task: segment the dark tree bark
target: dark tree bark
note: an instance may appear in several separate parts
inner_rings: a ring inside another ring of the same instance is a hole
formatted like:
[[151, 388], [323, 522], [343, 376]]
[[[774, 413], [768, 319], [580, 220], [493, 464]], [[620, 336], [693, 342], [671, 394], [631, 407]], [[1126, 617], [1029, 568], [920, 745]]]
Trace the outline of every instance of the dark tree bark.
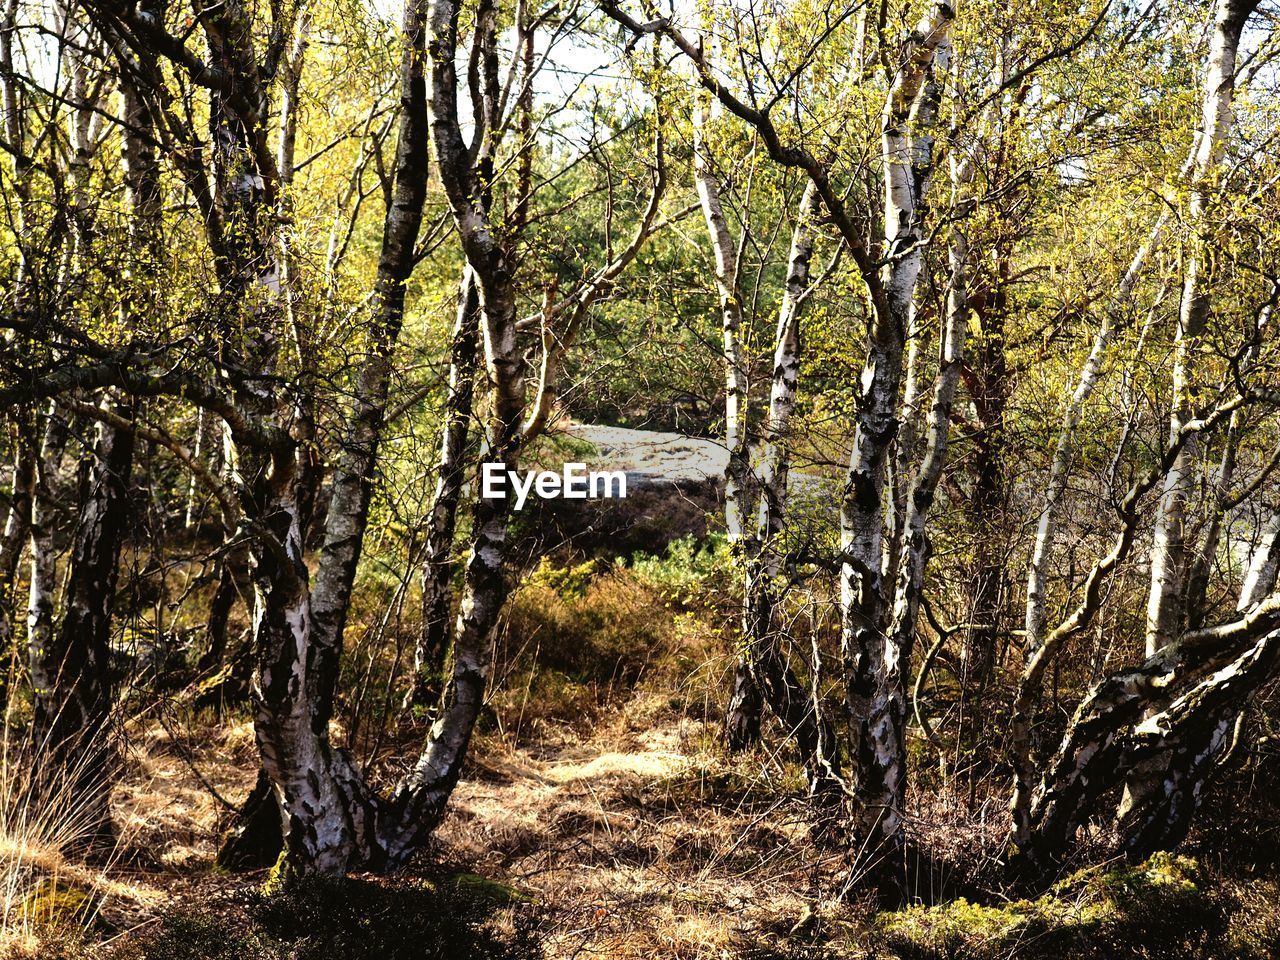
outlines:
[[[17, 606], [16, 598], [13, 594], [18, 567], [30, 532], [32, 500], [35, 486], [35, 457], [30, 440], [20, 426], [15, 436], [14, 460], [7, 516], [0, 538], [0, 656], [8, 663], [14, 652], [14, 612]], [[0, 704], [7, 702], [8, 692], [7, 680], [8, 670], [6, 665], [5, 677], [0, 679], [5, 685], [0, 694]]]
[[325, 536], [312, 597], [312, 634], [307, 675], [315, 728], [319, 736], [326, 737], [339, 672], [344, 631], [376, 476], [377, 458], [392, 373], [394, 352], [404, 318], [406, 284], [414, 264], [414, 252], [421, 226], [428, 178], [429, 136], [426, 96], [424, 25], [414, 3], [406, 5], [404, 53], [401, 80], [402, 110], [391, 199], [384, 222], [382, 247], [374, 286], [374, 315], [365, 355], [356, 376], [353, 401], [331, 485], [331, 498], [325, 521]]
[[448, 389], [441, 433], [441, 444], [436, 489], [427, 519], [422, 581], [422, 623], [415, 647], [414, 672], [406, 702], [409, 706], [425, 706], [438, 700], [442, 687], [452, 625], [453, 576], [456, 569], [454, 539], [457, 514], [466, 483], [466, 455], [476, 374], [479, 309], [479, 289], [469, 269], [462, 280], [451, 344]]
[[37, 651], [43, 662], [33, 666], [33, 674], [51, 678], [51, 688], [37, 691], [33, 724], [37, 743], [49, 763], [65, 776], [81, 817], [95, 832], [108, 827], [107, 803], [114, 751], [109, 724], [115, 697], [110, 660], [110, 637], [120, 551], [129, 527], [128, 486], [132, 467], [134, 440], [131, 432], [100, 423], [84, 481], [64, 590], [64, 609], [53, 644]]

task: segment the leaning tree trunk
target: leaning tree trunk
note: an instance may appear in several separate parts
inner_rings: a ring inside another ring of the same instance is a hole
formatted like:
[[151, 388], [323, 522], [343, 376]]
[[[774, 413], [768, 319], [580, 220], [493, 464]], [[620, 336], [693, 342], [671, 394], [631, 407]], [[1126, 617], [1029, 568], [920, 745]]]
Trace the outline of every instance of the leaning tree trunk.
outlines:
[[[1255, 559], [1261, 573], [1241, 597], [1242, 615], [1234, 621], [1185, 633], [1179, 640], [1162, 648], [1140, 665], [1110, 674], [1091, 688], [1074, 713], [1055, 756], [1047, 768], [1028, 806], [1025, 841], [1019, 845], [1010, 867], [1026, 879], [1042, 882], [1052, 877], [1081, 827], [1098, 814], [1101, 801], [1136, 772], [1139, 776], [1122, 811], [1122, 821], [1131, 809], [1158, 810], [1145, 785], [1152, 770], [1162, 770], [1160, 782], [1177, 780], [1182, 786], [1164, 795], [1171, 808], [1164, 815], [1166, 824], [1179, 824], [1186, 796], [1198, 795], [1199, 786], [1186, 793], [1208, 770], [1198, 758], [1203, 748], [1183, 748], [1224, 720], [1218, 714], [1231, 702], [1238, 711], [1245, 702], [1213, 693], [1219, 681], [1247, 696], [1264, 678], [1275, 658], [1267, 643], [1280, 627], [1280, 596], [1272, 593], [1259, 600], [1255, 596], [1274, 582], [1275, 557], [1270, 543]], [[1156, 754], [1161, 730], [1171, 731], [1163, 758], [1148, 766], [1143, 762]], [[1126, 831], [1151, 837], [1161, 835], [1129, 826]], [[1149, 841], [1134, 842], [1134, 851]], [[1179, 768], [1176, 763], [1191, 763], [1191, 767]]]
[[[1225, 745], [1253, 694], [1274, 675], [1280, 634], [1266, 634], [1236, 660], [1211, 675], [1159, 713], [1147, 718], [1135, 729], [1124, 795], [1116, 815], [1124, 854], [1140, 860], [1157, 851], [1174, 849], [1185, 837], [1206, 785], [1225, 749]], [[1236, 609], [1244, 615], [1265, 601], [1275, 590], [1280, 552], [1280, 511], [1272, 511], [1251, 557]]]
[[1139, 862], [1157, 851], [1172, 850], [1184, 840], [1209, 782], [1241, 713], [1256, 691], [1275, 675], [1280, 656], [1280, 630], [1271, 631], [1230, 664], [1212, 674], [1158, 713], [1152, 714], [1134, 728], [1123, 764], [1128, 773], [1123, 799], [1116, 815], [1122, 853]]

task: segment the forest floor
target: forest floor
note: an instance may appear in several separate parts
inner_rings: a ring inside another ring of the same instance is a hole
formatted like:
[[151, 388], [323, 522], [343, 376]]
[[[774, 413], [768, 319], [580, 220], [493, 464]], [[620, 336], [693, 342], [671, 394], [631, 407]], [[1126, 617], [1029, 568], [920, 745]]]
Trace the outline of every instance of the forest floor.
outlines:
[[334, 949], [305, 938], [277, 954], [242, 934], [267, 872], [229, 874], [214, 868], [216, 846], [231, 813], [226, 805], [248, 792], [255, 767], [251, 726], [244, 721], [209, 724], [206, 716], [152, 723], [135, 737], [128, 759], [128, 775], [113, 797], [121, 851], [108, 865], [91, 868], [70, 860], [45, 865], [64, 890], [89, 890], [99, 912], [89, 931], [98, 944], [88, 955], [151, 960], [257, 960], [427, 957], [676, 958], [683, 960], [849, 958], [1215, 958], [1276, 956], [1275, 907], [1258, 908], [1278, 891], [1274, 884], [1237, 889], [1230, 911], [1222, 888], [1208, 888], [1203, 871], [1192, 861], [1169, 857], [1142, 868], [1090, 873], [1043, 899], [982, 906], [964, 899], [877, 915], [868, 904], [840, 897], [842, 854], [816, 846], [793, 776], [777, 758], [762, 753], [741, 761], [725, 760], [703, 722], [691, 719], [658, 692], [637, 691], [582, 734], [569, 726], [545, 728], [536, 743], [515, 744], [498, 730], [481, 737], [432, 849], [400, 879], [356, 878], [351, 883], [389, 884], [397, 897], [418, 882], [467, 881], [467, 890], [494, 897], [483, 923], [504, 942], [520, 940], [520, 951], [489, 954], [463, 945], [419, 953], [409, 934], [381, 933], [393, 946]]
[[[443, 871], [482, 876], [519, 894], [511, 909], [535, 918], [547, 956], [613, 958], [771, 956], [766, 945], [812, 927], [842, 860], [838, 853], [815, 856], [803, 804], [781, 782], [785, 769], [772, 758], [730, 764], [709, 746], [705, 724], [675, 715], [660, 693], [638, 693], [587, 736], [566, 727], [531, 745], [515, 746], [498, 733], [482, 737], [426, 860], [434, 877]], [[186, 727], [172, 720], [149, 727], [130, 752], [128, 777], [113, 796], [123, 854], [105, 870], [64, 873], [67, 879], [90, 883], [102, 893], [101, 923], [115, 930], [141, 930], [178, 907], [219, 901], [263, 880], [265, 874], [227, 874], [214, 869], [217, 841], [230, 814], [219, 798], [232, 802], [246, 795], [254, 777], [252, 729], [246, 722]]]
[[[767, 729], [763, 747], [734, 758], [720, 749], [717, 697], [733, 667], [730, 623], [736, 611], [723, 550], [687, 537], [656, 553], [543, 562], [523, 573], [500, 632], [490, 695], [466, 769], [430, 847], [399, 876], [354, 878], [263, 896], [269, 870], [229, 873], [217, 867], [217, 849], [257, 774], [258, 758], [247, 707], [195, 710], [190, 689], [143, 702], [128, 725], [112, 807], [116, 847], [90, 862], [71, 854], [57, 831], [61, 811], [0, 802], [0, 905], [10, 929], [0, 929], [0, 960], [17, 957], [118, 960], [729, 960], [1256, 960], [1280, 956], [1280, 838], [1247, 808], [1266, 799], [1270, 779], [1227, 785], [1205, 803], [1221, 822], [1190, 845], [1189, 856], [1080, 868], [1037, 899], [1002, 887], [998, 858], [1007, 826], [1003, 776], [970, 779], [955, 768], [941, 774], [929, 743], [916, 737], [910, 806], [912, 907], [879, 912], [848, 884], [848, 852], [815, 835], [801, 780], [779, 729]], [[415, 635], [411, 617], [381, 635], [372, 626], [387, 622], [385, 596], [372, 590], [354, 607], [352, 648], [334, 742], [351, 741], [373, 783], [389, 788], [411, 763], [426, 731], [426, 720], [395, 708], [400, 653]], [[1247, 789], [1257, 800], [1234, 802]]]

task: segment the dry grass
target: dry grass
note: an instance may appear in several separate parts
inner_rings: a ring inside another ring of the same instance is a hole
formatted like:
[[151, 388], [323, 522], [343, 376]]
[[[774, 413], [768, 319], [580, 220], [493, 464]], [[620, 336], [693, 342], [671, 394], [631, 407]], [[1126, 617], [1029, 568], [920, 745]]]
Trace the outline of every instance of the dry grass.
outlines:
[[[940, 906], [904, 914], [891, 951], [882, 932], [897, 916], [838, 901], [846, 876], [846, 855], [815, 843], [798, 776], [778, 729], [764, 739], [778, 748], [727, 759], [718, 747], [718, 714], [712, 698], [725, 689], [732, 662], [717, 612], [683, 603], [665, 574], [588, 565], [563, 571], [541, 570], [513, 599], [483, 730], [474, 739], [471, 761], [419, 876], [389, 881], [410, 884], [457, 871], [477, 874], [522, 892], [549, 958], [725, 960], [968, 956], [935, 951], [928, 939], [942, 929], [958, 943], [974, 945], [953, 930], [979, 914], [997, 927], [1010, 919], [999, 902], [997, 858], [1007, 826], [1002, 785], [920, 778], [909, 798], [916, 861], [910, 865], [918, 899]], [[118, 940], [129, 931], [169, 929], [178, 906], [205, 908], [234, 923], [237, 899], [259, 877], [222, 875], [213, 867], [219, 837], [254, 780], [258, 761], [250, 722], [178, 709], [134, 723], [111, 801], [118, 845], [101, 865], [87, 866], [72, 853], [78, 842], [74, 811], [55, 796], [22, 806], [18, 782], [1, 782], [0, 863], [5, 928], [0, 957], [49, 949], [50, 926], [90, 928], [93, 940]], [[421, 729], [407, 724], [387, 731], [383, 759], [372, 766], [375, 780], [391, 778], [420, 741]], [[1277, 926], [1259, 906], [1275, 889], [1251, 884], [1232, 895], [1261, 920], [1243, 929], [1252, 942], [1271, 943]], [[31, 897], [49, 883], [82, 892], [77, 911], [62, 917], [38, 916]]]
[[[94, 806], [77, 786], [84, 772], [74, 766], [65, 769], [49, 760], [42, 745], [33, 745], [6, 722], [0, 736], [0, 955], [18, 956], [36, 951], [51, 930], [79, 932], [97, 924], [104, 900], [122, 888], [110, 875], [110, 868], [118, 856], [119, 846], [104, 846]], [[80, 854], [93, 846], [94, 864], [87, 863]], [[88, 756], [94, 751], [84, 750], [79, 756]]]
[[493, 742], [480, 746], [473, 776], [459, 786], [450, 815], [439, 832], [443, 855], [530, 892], [550, 913], [550, 956], [729, 958], [790, 929], [821, 907], [819, 891], [831, 888], [841, 857], [817, 855], [808, 838], [809, 824], [802, 806], [793, 800], [783, 767], [768, 756], [731, 764], [708, 746], [712, 739], [704, 724], [666, 709], [667, 696], [642, 692], [587, 737], [566, 734], [558, 744], [519, 747]]

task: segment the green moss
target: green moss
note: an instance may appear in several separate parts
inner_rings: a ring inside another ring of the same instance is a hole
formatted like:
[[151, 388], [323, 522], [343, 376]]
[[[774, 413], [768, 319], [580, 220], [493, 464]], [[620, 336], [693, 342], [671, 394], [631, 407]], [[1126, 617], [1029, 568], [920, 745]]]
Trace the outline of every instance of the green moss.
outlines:
[[53, 877], [47, 877], [39, 882], [22, 900], [20, 913], [27, 922], [37, 925], [52, 927], [69, 927], [82, 925], [94, 911], [93, 898], [88, 891]]
[[461, 900], [480, 905], [501, 906], [533, 902], [530, 897], [515, 888], [473, 873], [459, 873], [440, 882], [439, 888]]
[[1221, 896], [1206, 889], [1201, 868], [1190, 859], [1162, 854], [1141, 865], [1091, 869], [1075, 874], [1038, 899], [986, 906], [962, 900], [878, 915], [874, 926], [882, 943], [904, 960], [991, 960], [1014, 956], [1029, 960], [1159, 958], [1163, 960], [1224, 955], [1213, 951], [1224, 939], [1227, 913]]

